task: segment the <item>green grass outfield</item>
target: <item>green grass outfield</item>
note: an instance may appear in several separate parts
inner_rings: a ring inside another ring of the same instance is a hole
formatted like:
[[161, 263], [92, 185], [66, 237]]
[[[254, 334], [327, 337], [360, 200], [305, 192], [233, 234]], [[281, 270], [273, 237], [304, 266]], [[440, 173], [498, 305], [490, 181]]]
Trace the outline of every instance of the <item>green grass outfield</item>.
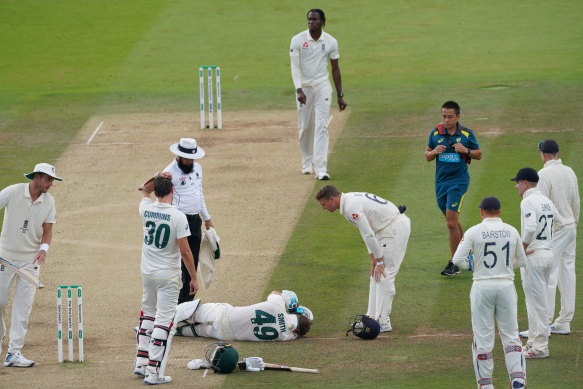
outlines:
[[[55, 162], [89, 116], [102, 113], [179, 112], [198, 110], [198, 89], [195, 68], [206, 63], [221, 65], [224, 110], [295, 109], [288, 54], [290, 37], [306, 28], [305, 12], [316, 5], [327, 11], [327, 31], [339, 40], [344, 91], [352, 113], [328, 160], [334, 184], [344, 191], [370, 191], [398, 203], [406, 203], [413, 228], [408, 250], [399, 275], [392, 317], [394, 332], [370, 343], [343, 337], [348, 316], [365, 311], [368, 291], [366, 251], [357, 231], [336, 214], [325, 213], [310, 198], [266, 291], [292, 287], [317, 316], [309, 340], [284, 344], [237, 344], [241, 356], [264, 355], [275, 362], [321, 369], [320, 376], [279, 372], [233, 374], [225, 380], [226, 387], [380, 387], [469, 388], [475, 385], [470, 357], [471, 328], [468, 296], [472, 280], [468, 272], [449, 279], [438, 275], [448, 256], [447, 232], [433, 195], [434, 163], [425, 162], [423, 154], [429, 130], [439, 121], [439, 106], [447, 99], [456, 99], [462, 107], [462, 123], [475, 131], [484, 156], [469, 167], [472, 179], [460, 220], [466, 228], [479, 222], [478, 203], [487, 194], [501, 198], [504, 220], [518, 227], [519, 198], [509, 179], [521, 166], [541, 167], [536, 144], [549, 136], [560, 142], [562, 159], [583, 179], [582, 139], [583, 87], [583, 28], [580, 21], [583, 9], [581, 1], [382, 1], [286, 2], [271, 0], [197, 2], [152, 0], [144, 1], [0, 1], [0, 36], [3, 46], [0, 62], [0, 187], [22, 180], [22, 174], [40, 160]], [[572, 336], [553, 336], [550, 341], [551, 359], [527, 362], [530, 388], [582, 387], [583, 297], [579, 291]], [[508, 385], [499, 340], [496, 344], [494, 382], [497, 387]], [[519, 286], [519, 324], [526, 328], [524, 300]], [[583, 256], [580, 230], [578, 257]], [[583, 267], [578, 260], [577, 273], [583, 275]]]

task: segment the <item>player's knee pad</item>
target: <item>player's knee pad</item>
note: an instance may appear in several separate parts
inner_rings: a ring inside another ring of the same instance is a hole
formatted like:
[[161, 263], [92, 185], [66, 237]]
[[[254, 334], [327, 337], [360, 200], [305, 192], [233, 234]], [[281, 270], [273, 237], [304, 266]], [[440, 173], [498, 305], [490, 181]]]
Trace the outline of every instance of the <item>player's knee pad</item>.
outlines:
[[517, 378], [526, 379], [526, 366], [522, 351], [522, 345], [512, 345], [504, 347], [505, 355], [505, 359], [510, 380], [512, 381]]
[[170, 331], [170, 327], [163, 326], [159, 325], [155, 325], [152, 334], [150, 341], [149, 354], [149, 365], [155, 367], [159, 366], [164, 354], [168, 337]]

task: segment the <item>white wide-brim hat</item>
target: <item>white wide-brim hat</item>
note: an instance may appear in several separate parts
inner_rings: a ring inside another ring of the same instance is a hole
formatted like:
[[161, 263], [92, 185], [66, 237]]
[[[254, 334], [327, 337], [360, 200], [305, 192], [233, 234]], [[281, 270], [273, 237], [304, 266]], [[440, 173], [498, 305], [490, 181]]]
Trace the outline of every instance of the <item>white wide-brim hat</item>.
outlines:
[[55, 174], [55, 167], [49, 164], [45, 163], [40, 163], [35, 166], [34, 171], [24, 175], [27, 179], [32, 180], [34, 177], [35, 173], [43, 173], [48, 175], [59, 181], [62, 181], [62, 178], [57, 177]]
[[181, 138], [179, 143], [176, 143], [170, 146], [170, 151], [174, 154], [181, 157], [188, 159], [199, 159], [205, 156], [205, 152], [202, 148], [197, 146], [196, 140], [192, 138]]

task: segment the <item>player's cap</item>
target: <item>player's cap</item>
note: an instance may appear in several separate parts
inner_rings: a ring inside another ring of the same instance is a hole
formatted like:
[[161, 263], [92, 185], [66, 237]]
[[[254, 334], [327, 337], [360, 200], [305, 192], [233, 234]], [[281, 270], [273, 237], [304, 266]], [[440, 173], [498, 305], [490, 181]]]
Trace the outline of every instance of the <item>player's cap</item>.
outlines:
[[529, 182], [537, 182], [539, 181], [539, 177], [537, 172], [534, 169], [526, 167], [528, 168], [523, 168], [519, 170], [516, 176], [517, 177], [512, 178], [511, 181], [521, 181], [525, 180]]
[[205, 151], [201, 147], [197, 146], [197, 141], [193, 138], [181, 138], [179, 143], [176, 143], [170, 146], [170, 151], [174, 154], [181, 157], [188, 159], [199, 159], [205, 156]]
[[55, 174], [55, 167], [49, 164], [45, 163], [40, 163], [35, 166], [35, 167], [33, 171], [29, 173], [24, 175], [27, 179], [31, 180], [33, 179], [35, 174], [38, 173], [43, 173], [48, 175], [59, 181], [62, 181], [62, 178], [57, 177]]
[[539, 142], [537, 150], [542, 152], [545, 153], [551, 154], [555, 154], [559, 152], [559, 148], [558, 144], [555, 140], [549, 139]]
[[488, 197], [483, 198], [480, 204], [479, 208], [483, 210], [499, 210], [500, 208], [500, 202], [496, 197], [492, 196], [488, 196]]

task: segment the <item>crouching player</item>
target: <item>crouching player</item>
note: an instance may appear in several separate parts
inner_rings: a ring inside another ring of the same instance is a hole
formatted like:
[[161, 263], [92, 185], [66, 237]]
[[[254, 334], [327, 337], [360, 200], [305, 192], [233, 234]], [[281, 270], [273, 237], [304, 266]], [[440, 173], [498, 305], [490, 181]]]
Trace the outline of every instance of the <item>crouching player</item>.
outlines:
[[227, 303], [209, 303], [199, 304], [200, 300], [183, 303], [178, 306], [175, 321], [177, 325], [176, 335], [184, 336], [208, 337], [223, 340], [270, 341], [288, 341], [304, 336], [309, 330], [313, 316], [310, 310], [298, 305], [297, 297], [294, 292], [285, 290], [281, 292], [274, 291], [269, 295], [267, 301], [248, 306], [234, 307]]
[[480, 204], [482, 222], [466, 231], [454, 255], [453, 263], [460, 268], [473, 271], [473, 283], [470, 295], [473, 336], [472, 351], [476, 378], [479, 389], [493, 389], [492, 376], [494, 366], [492, 357], [495, 335], [494, 316], [498, 325], [501, 340], [504, 348], [506, 365], [512, 389], [524, 388], [526, 384], [526, 367], [518, 332], [517, 313], [517, 296], [514, 284], [514, 267], [525, 267], [527, 260], [519, 233], [514, 227], [502, 222], [501, 218], [500, 201], [495, 197], [485, 197]]
[[190, 234], [189, 226], [185, 215], [172, 206], [173, 188], [170, 173], [164, 172], [154, 179], [154, 191], [158, 201], [152, 203], [149, 192], [142, 189], [143, 196], [139, 209], [144, 231], [144, 237], [142, 247], [141, 274], [143, 286], [142, 309], [137, 340], [137, 355], [134, 373], [144, 378], [144, 382], [150, 384], [158, 384], [170, 382], [171, 378], [164, 375], [160, 368], [163, 360], [167, 358], [170, 344], [167, 342], [176, 310], [179, 291], [181, 287], [181, 257], [191, 277], [190, 292], [192, 296], [198, 289], [193, 257], [188, 244], [187, 238]]

